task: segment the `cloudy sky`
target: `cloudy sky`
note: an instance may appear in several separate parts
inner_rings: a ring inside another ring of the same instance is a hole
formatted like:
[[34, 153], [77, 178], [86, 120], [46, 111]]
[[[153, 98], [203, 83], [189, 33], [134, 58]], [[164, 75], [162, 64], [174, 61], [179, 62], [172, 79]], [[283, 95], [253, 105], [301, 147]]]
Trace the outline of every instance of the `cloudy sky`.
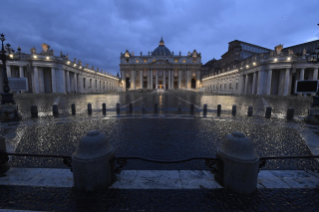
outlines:
[[202, 63], [204, 64], [213, 58], [219, 59], [221, 55], [227, 51], [228, 43], [235, 39], [273, 49], [275, 45], [282, 44], [286, 47], [313, 40], [319, 39], [319, 15], [318, 11], [319, 5], [319, 0], [266, 0], [262, 1], [256, 0], [225, 0], [221, 1], [211, 0], [96, 0], [1, 0], [0, 25], [0, 33], [4, 33], [8, 42], [15, 48], [21, 46], [23, 52], [30, 53], [30, 48], [34, 46], [37, 52], [41, 52], [41, 43], [48, 43], [54, 51], [56, 55], [60, 55], [60, 51], [69, 55], [69, 59], [77, 58], [88, 64], [115, 74], [119, 71], [119, 61], [120, 53], [128, 50], [138, 55], [142, 52], [146, 55], [148, 51], [152, 51], [157, 47], [162, 35], [166, 46], [177, 55], [180, 50], [183, 56], [194, 49], [202, 53]]

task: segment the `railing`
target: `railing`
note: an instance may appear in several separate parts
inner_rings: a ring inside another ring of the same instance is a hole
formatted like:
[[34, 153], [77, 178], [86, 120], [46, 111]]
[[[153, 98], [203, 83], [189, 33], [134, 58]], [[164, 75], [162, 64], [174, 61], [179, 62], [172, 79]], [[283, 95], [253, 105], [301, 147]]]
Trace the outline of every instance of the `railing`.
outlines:
[[[177, 163], [187, 162], [193, 160], [205, 160], [205, 165], [209, 167], [211, 169], [210, 172], [214, 174], [217, 170], [214, 166], [216, 163], [216, 161], [220, 160], [219, 158], [215, 157], [193, 157], [176, 160], [158, 160], [152, 159], [136, 156], [115, 156], [114, 159], [119, 166], [120, 167], [116, 167], [114, 171], [119, 174], [124, 166], [127, 165], [127, 160], [142, 160], [147, 162], [156, 163], [162, 163], [166, 164]], [[72, 172], [72, 157], [67, 155], [54, 155], [40, 154], [18, 153], [12, 153], [0, 152], [0, 164], [7, 162], [9, 159], [8, 155], [13, 156], [19, 156], [40, 157], [44, 157], [63, 158], [63, 163], [69, 167], [71, 167], [70, 168]], [[298, 156], [263, 156], [259, 158], [259, 168], [263, 168], [266, 164], [266, 160], [281, 159], [287, 159], [308, 158], [310, 159], [319, 158], [319, 155], [300, 155]], [[319, 171], [319, 166], [318, 169]]]

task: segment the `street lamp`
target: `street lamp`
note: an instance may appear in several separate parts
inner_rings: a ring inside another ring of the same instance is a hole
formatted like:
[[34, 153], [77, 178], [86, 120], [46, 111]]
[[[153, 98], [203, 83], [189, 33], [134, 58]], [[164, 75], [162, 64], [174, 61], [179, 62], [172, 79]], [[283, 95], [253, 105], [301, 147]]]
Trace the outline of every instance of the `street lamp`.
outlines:
[[2, 105], [11, 103], [15, 105], [15, 101], [13, 99], [13, 94], [8, 92], [10, 91], [10, 90], [8, 78], [6, 68], [6, 61], [9, 60], [9, 61], [16, 60], [20, 60], [20, 57], [21, 49], [19, 46], [17, 50], [18, 52], [18, 57], [19, 58], [15, 57], [15, 52], [11, 47], [10, 49], [11, 45], [8, 43], [4, 48], [4, 44], [3, 43], [5, 40], [4, 34], [0, 34], [0, 39], [2, 43], [2, 47], [1, 51], [0, 58], [2, 62], [3, 66], [2, 75], [3, 73], [3, 93], [1, 93], [2, 98], [1, 103]]

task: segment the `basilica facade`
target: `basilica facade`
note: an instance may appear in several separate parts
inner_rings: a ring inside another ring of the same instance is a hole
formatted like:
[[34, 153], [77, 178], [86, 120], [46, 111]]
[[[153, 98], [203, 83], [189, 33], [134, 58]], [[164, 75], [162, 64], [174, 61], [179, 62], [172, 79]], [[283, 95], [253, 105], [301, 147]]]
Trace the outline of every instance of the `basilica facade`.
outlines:
[[120, 60], [121, 84], [123, 91], [142, 89], [189, 89], [187, 90], [200, 88], [200, 72], [202, 64], [201, 63], [201, 54], [194, 50], [186, 55], [182, 56], [180, 51], [178, 55], [175, 55], [165, 45], [163, 39], [161, 39], [157, 48], [153, 51], [145, 55], [143, 55], [141, 51], [140, 55], [134, 55], [134, 51], [130, 53], [127, 49], [125, 54], [121, 53]]

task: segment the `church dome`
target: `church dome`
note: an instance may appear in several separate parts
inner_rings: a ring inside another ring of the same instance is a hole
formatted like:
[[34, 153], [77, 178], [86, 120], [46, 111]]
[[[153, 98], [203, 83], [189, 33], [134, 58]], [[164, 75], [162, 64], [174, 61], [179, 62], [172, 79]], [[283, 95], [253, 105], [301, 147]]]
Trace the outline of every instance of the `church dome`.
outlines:
[[162, 37], [159, 43], [159, 46], [152, 52], [152, 56], [171, 56], [171, 54], [170, 50], [166, 47], [165, 48], [164, 42]]

